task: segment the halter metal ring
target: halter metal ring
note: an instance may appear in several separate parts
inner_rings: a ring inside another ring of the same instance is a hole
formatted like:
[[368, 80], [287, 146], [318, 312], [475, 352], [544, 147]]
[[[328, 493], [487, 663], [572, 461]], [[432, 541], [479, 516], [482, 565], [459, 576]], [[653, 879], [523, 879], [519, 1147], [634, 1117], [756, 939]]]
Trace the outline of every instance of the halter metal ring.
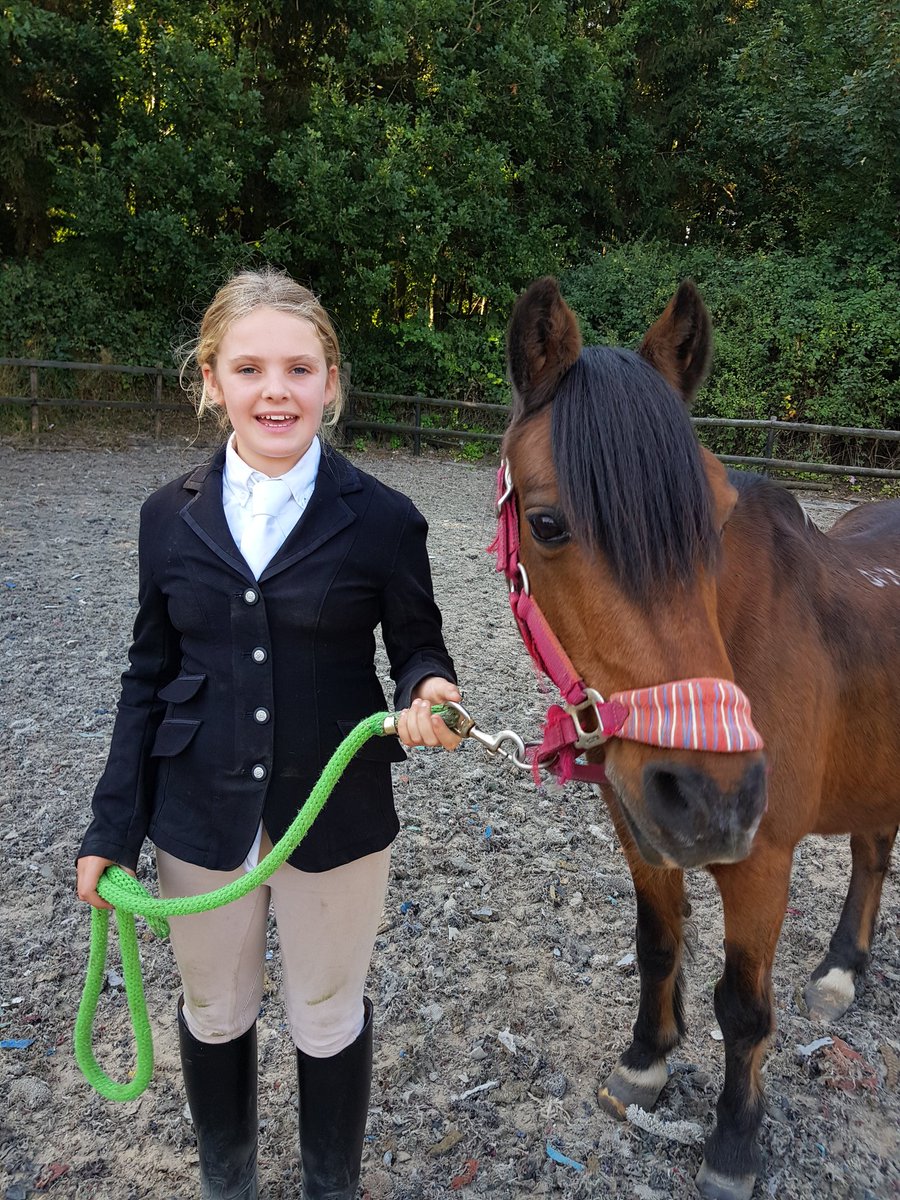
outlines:
[[520, 561], [515, 564], [519, 579], [512, 577], [509, 581], [509, 589], [510, 593], [521, 593], [530, 597], [530, 582], [524, 566]]
[[[578, 735], [574, 744], [575, 748], [584, 750], [594, 748], [603, 744], [609, 739], [609, 735], [604, 733], [602, 720], [599, 711], [599, 706], [605, 703], [604, 698], [593, 688], [585, 687], [585, 700], [578, 704], [566, 704], [566, 710], [572, 719]], [[596, 725], [591, 729], [585, 729], [580, 720], [580, 714], [587, 711], [593, 712]]]
[[498, 498], [496, 507], [498, 515], [502, 512], [503, 507], [513, 494], [514, 490], [510, 469], [508, 463], [504, 463], [504, 481], [505, 489], [502, 495]]

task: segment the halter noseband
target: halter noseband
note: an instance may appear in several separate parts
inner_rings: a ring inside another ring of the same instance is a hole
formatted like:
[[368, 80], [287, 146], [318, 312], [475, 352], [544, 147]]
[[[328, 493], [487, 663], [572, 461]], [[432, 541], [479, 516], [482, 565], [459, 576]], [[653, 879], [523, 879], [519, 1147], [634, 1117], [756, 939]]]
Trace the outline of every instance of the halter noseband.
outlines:
[[509, 583], [510, 604], [525, 646], [537, 667], [558, 687], [566, 704], [549, 707], [540, 744], [527, 749], [537, 779], [540, 766], [547, 766], [563, 783], [572, 778], [602, 783], [607, 781], [603, 765], [576, 761], [581, 753], [616, 737], [661, 747], [719, 752], [747, 752], [762, 749], [763, 740], [752, 724], [749, 699], [732, 681], [712, 678], [689, 679], [613, 694], [606, 700], [582, 680], [531, 594], [527, 574], [519, 559], [519, 523], [514, 489], [508, 463], [502, 462], [497, 477], [498, 534], [488, 549], [496, 553], [497, 570], [504, 573]]

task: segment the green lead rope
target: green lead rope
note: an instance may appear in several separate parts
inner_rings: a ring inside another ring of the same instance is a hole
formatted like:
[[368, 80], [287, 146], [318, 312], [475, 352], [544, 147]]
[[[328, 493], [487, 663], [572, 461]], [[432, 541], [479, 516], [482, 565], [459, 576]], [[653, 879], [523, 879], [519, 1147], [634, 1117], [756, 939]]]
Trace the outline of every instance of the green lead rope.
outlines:
[[[88, 1082], [102, 1097], [119, 1102], [136, 1099], [146, 1088], [153, 1073], [153, 1045], [142, 980], [134, 914], [141, 914], [157, 936], [168, 937], [168, 917], [209, 911], [244, 896], [268, 879], [289, 857], [305, 837], [350, 761], [369, 738], [390, 732], [389, 713], [376, 713], [360, 722], [338, 746], [290, 827], [265, 858], [243, 877], [213, 891], [196, 896], [164, 899], [155, 898], [135, 879], [117, 865], [105, 869], [97, 888], [99, 894], [114, 907], [119, 936], [123, 976], [136, 1044], [136, 1067], [129, 1083], [118, 1083], [105, 1074], [95, 1059], [92, 1046], [95, 1011], [103, 986], [107, 952], [110, 910], [92, 909], [89, 958], [84, 988], [75, 1023], [74, 1047], [77, 1063]], [[443, 706], [434, 706], [432, 711], [441, 712]]]

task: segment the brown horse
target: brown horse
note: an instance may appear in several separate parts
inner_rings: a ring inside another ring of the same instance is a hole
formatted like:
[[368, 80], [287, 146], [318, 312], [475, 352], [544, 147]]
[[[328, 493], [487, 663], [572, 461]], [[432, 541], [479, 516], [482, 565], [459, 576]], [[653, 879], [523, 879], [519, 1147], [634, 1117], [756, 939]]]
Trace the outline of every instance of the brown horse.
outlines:
[[605, 765], [603, 794], [630, 866], [636, 891], [640, 1004], [631, 1042], [599, 1092], [604, 1108], [621, 1117], [630, 1103], [652, 1107], [667, 1081], [666, 1057], [683, 1034], [682, 989], [684, 868], [706, 867], [717, 883], [724, 909], [725, 967], [715, 991], [715, 1010], [725, 1043], [725, 1081], [697, 1181], [704, 1197], [747, 1200], [760, 1166], [756, 1139], [764, 1108], [761, 1062], [774, 1025], [771, 970], [787, 901], [794, 846], [807, 834], [851, 834], [852, 876], [839, 924], [804, 993], [811, 1015], [832, 1021], [848, 1008], [867, 961], [900, 809], [900, 502], [861, 505], [843, 517], [827, 536], [816, 530], [789, 492], [762, 477], [728, 471], [696, 441], [686, 407], [706, 373], [711, 341], [708, 315], [693, 284], [684, 282], [636, 352], [606, 347], [583, 348], [577, 321], [551, 278], [534, 283], [515, 306], [507, 339], [514, 412], [503, 445], [518, 508], [521, 554], [533, 597], [583, 680], [604, 696], [702, 675], [733, 681], [748, 697], [765, 749], [740, 754], [666, 748], [613, 738], [586, 756]]

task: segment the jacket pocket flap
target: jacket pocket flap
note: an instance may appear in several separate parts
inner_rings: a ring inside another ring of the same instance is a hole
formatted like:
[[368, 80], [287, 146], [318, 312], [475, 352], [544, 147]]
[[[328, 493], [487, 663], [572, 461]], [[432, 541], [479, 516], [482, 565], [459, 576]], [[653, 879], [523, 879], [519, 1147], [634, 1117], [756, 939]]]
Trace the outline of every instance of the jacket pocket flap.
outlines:
[[197, 675], [181, 675], [162, 688], [157, 694], [159, 699], [167, 702], [182, 703], [194, 697], [207, 678], [205, 674]]
[[[376, 735], [368, 740], [358, 751], [354, 759], [382, 762], [403, 762], [407, 757], [403, 746], [395, 736], [380, 736]], [[358, 723], [353, 721], [338, 720], [337, 724], [340, 732], [341, 741], [355, 728]]]
[[170, 719], [163, 721], [158, 729], [150, 757], [171, 757], [179, 754], [187, 748], [202, 722], [194, 720]]

